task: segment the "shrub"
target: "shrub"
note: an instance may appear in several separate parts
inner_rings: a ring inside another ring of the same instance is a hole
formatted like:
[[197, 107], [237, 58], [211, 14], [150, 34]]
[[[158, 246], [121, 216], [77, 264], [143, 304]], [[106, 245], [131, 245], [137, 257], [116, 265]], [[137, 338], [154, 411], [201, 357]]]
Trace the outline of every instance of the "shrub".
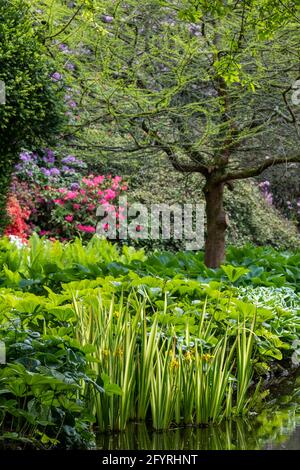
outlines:
[[117, 176], [114, 177], [101, 175], [97, 176], [90, 175], [88, 178], [83, 178], [77, 186], [72, 190], [65, 188], [49, 188], [47, 192], [47, 197], [53, 204], [51, 211], [47, 234], [54, 237], [71, 239], [80, 234], [82, 238], [90, 238], [96, 231], [97, 221], [96, 210], [99, 205], [103, 207], [107, 213], [114, 211], [116, 212], [117, 222], [121, 216], [116, 208], [115, 203], [120, 194], [128, 188], [123, 183], [121, 177]]
[[4, 82], [6, 87], [6, 104], [0, 106], [0, 210], [2, 215], [0, 223], [0, 230], [5, 228], [6, 221], [4, 216], [8, 189], [12, 172], [21, 148], [26, 145], [35, 145], [56, 135], [64, 120], [64, 107], [57, 84], [50, 78], [54, 65], [52, 59], [47, 56], [46, 49], [43, 43], [43, 35], [38, 24], [34, 22], [30, 9], [30, 3], [25, 0], [2, 0], [0, 4], [0, 80]]
[[6, 227], [5, 231], [5, 235], [10, 236], [15, 236], [19, 238], [24, 241], [28, 238], [30, 232], [30, 228], [27, 223], [30, 215], [30, 210], [25, 206], [21, 207], [18, 201], [14, 195], [10, 195], [8, 202], [8, 206], [7, 211], [10, 218], [10, 224]]
[[39, 185], [61, 185], [69, 187], [78, 182], [87, 170], [87, 164], [73, 155], [61, 156], [56, 152], [51, 149], [47, 148], [45, 149], [41, 149], [35, 152], [29, 151], [25, 151], [21, 152], [18, 163], [15, 167], [14, 175], [20, 181], [28, 182], [29, 184], [34, 186]]
[[[30, 212], [27, 218], [28, 226], [23, 235], [36, 231], [41, 235], [64, 240], [73, 238], [78, 235], [86, 239], [95, 233], [97, 224], [96, 209], [100, 204], [107, 212], [116, 211], [117, 218], [121, 217], [115, 206], [115, 202], [118, 197], [127, 187], [120, 176], [102, 175], [83, 176], [88, 172], [86, 163], [72, 155], [60, 156], [49, 148], [35, 152], [23, 151], [20, 155], [20, 160], [16, 166], [11, 185], [11, 198], [18, 203], [21, 208]], [[8, 228], [5, 234], [10, 234]]]
[[269, 190], [272, 194], [273, 202], [274, 206], [282, 212], [284, 216], [295, 222], [300, 229], [300, 189], [299, 174], [300, 168], [299, 164], [292, 163], [284, 166], [270, 169], [264, 174], [264, 181], [261, 175], [260, 178], [261, 184], [264, 184], [266, 179], [269, 183]]

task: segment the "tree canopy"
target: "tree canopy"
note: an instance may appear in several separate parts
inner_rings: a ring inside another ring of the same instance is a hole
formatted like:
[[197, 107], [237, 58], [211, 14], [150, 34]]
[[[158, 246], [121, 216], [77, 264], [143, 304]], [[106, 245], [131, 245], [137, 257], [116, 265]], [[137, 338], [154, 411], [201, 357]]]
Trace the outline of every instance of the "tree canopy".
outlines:
[[[138, 155], [165, 154], [175, 169], [187, 173], [196, 172], [202, 174], [206, 182], [204, 188], [207, 206], [208, 233], [206, 251], [208, 264], [214, 267], [220, 264], [224, 255], [225, 230], [228, 223], [223, 208], [223, 184], [231, 185], [234, 180], [257, 176], [272, 165], [300, 161], [299, 142], [299, 107], [293, 98], [295, 84], [299, 76], [299, 10], [297, 2], [281, 1], [218, 1], [207, 2], [201, 0], [171, 1], [149, 0], [142, 3], [133, 0], [125, 2], [92, 2], [90, 13], [96, 24], [106, 25], [99, 36], [97, 46], [90, 48], [95, 56], [97, 71], [89, 81], [83, 101], [89, 116], [74, 131], [85, 129], [86, 145], [111, 153], [134, 153]], [[105, 123], [117, 138], [114, 143], [111, 138], [94, 139], [96, 129]]]
[[[77, 116], [70, 120], [68, 128], [64, 134], [64, 143], [83, 152], [98, 152], [114, 158], [125, 155], [137, 158], [150, 158], [154, 155], [166, 156], [173, 167], [184, 174], [196, 173], [203, 177], [203, 188], [206, 201], [207, 229], [206, 262], [213, 267], [220, 265], [224, 255], [225, 233], [228, 222], [223, 206], [224, 184], [231, 188], [235, 180], [256, 176], [274, 165], [300, 162], [299, 141], [299, 106], [297, 98], [299, 79], [299, 40], [300, 2], [284, 0], [212, 0], [147, 0], [142, 3], [136, 0], [121, 1], [91, 0], [68, 2], [57, 0], [48, 3], [35, 0], [32, 4], [36, 9], [36, 24], [42, 38], [43, 46], [56, 61], [63, 87], [69, 87], [77, 96]], [[68, 47], [75, 51], [70, 62]]]

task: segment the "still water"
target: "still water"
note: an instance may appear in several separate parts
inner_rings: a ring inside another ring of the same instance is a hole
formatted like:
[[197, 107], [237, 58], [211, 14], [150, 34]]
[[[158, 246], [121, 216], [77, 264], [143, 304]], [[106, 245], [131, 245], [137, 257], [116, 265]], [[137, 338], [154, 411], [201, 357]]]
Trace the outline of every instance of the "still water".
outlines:
[[275, 450], [300, 450], [300, 377], [294, 380], [290, 380], [278, 387], [264, 404], [263, 409], [250, 417], [226, 421], [217, 426], [209, 426], [201, 428], [188, 427], [175, 429], [165, 432], [155, 432], [143, 424], [131, 423], [125, 432], [97, 436], [97, 448], [105, 450], [236, 450], [258, 450], [262, 449]]

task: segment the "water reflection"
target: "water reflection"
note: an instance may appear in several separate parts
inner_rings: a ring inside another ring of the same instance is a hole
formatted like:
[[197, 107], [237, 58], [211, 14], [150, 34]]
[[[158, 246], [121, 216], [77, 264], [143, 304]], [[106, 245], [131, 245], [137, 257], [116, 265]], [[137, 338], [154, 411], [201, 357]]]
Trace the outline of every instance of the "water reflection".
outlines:
[[293, 385], [293, 391], [284, 394], [281, 388], [279, 397], [270, 400], [268, 406], [256, 416], [246, 419], [237, 419], [223, 422], [220, 426], [211, 426], [200, 428], [189, 427], [173, 429], [167, 432], [154, 432], [144, 424], [131, 423], [124, 433], [100, 434], [97, 438], [97, 449], [112, 450], [233, 450], [284, 449], [300, 449], [300, 389], [299, 378]]

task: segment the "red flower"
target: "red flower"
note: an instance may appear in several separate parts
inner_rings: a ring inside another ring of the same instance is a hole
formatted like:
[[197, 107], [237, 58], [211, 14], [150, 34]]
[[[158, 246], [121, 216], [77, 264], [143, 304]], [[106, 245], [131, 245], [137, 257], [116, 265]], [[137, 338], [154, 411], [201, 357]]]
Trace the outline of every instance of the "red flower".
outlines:
[[22, 209], [16, 197], [11, 195], [8, 200], [7, 212], [10, 218], [10, 224], [6, 228], [4, 234], [7, 236], [12, 235], [17, 236], [23, 240], [27, 240], [30, 232], [30, 229], [26, 222], [28, 221], [30, 215], [30, 211], [26, 208]]

